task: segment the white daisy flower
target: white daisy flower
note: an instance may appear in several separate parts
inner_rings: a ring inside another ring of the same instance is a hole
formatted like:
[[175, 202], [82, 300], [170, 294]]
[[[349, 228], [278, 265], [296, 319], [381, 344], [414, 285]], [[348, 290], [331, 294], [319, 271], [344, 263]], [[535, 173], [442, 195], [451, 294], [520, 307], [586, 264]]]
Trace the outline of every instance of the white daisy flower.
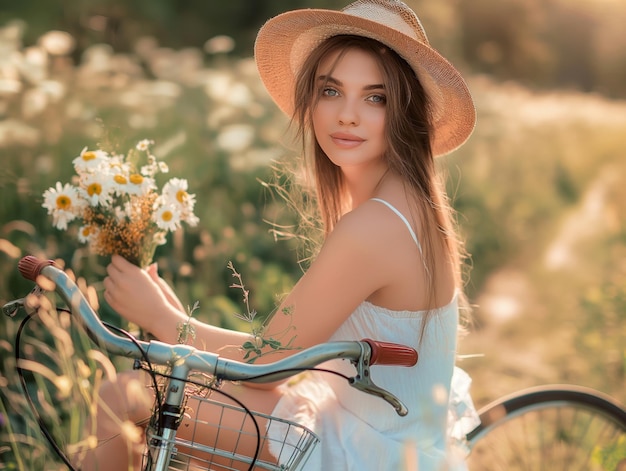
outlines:
[[91, 241], [95, 235], [98, 229], [94, 227], [89, 225], [84, 225], [79, 228], [78, 237], [79, 241], [82, 243], [87, 243]]
[[183, 179], [173, 178], [164, 185], [162, 194], [160, 198], [163, 203], [177, 206], [181, 213], [181, 220], [193, 227], [199, 223], [199, 219], [193, 214], [194, 207], [196, 202], [194, 194], [189, 194], [187, 190], [188, 188], [188, 182]]
[[189, 194], [188, 191], [188, 182], [184, 179], [172, 178], [164, 185], [162, 193], [165, 200], [172, 204], [178, 205], [186, 210], [193, 210], [195, 203], [195, 195]]
[[48, 210], [48, 214], [53, 215], [53, 224], [57, 229], [66, 230], [68, 222], [76, 218], [84, 204], [80, 199], [78, 190], [70, 184], [63, 185], [57, 181], [55, 188], [50, 188], [43, 193], [44, 200], [43, 207]]
[[91, 206], [107, 206], [111, 204], [111, 195], [112, 187], [106, 176], [98, 173], [94, 173], [92, 174], [85, 174], [81, 181], [81, 192], [86, 200], [88, 201]]
[[129, 182], [127, 193], [133, 195], [141, 195], [146, 194], [152, 190], [157, 189], [154, 179], [147, 176], [144, 176], [138, 173], [133, 173], [128, 176]]
[[86, 147], [81, 151], [80, 155], [73, 160], [74, 167], [77, 173], [81, 174], [87, 172], [93, 172], [98, 170], [103, 164], [107, 163], [109, 157], [107, 153], [101, 150], [95, 150], [91, 151]]
[[156, 223], [159, 228], [164, 230], [173, 231], [180, 227], [180, 213], [179, 209], [175, 206], [171, 205], [164, 205], [158, 207], [153, 215], [153, 219]]
[[110, 182], [111, 186], [111, 190], [113, 194], [119, 195], [123, 195], [129, 192], [129, 187], [130, 183], [128, 174], [119, 169], [120, 171], [112, 173]]
[[140, 170], [140, 174], [144, 176], [151, 177], [158, 173], [159, 168], [156, 163], [155, 163], [147, 165], [143, 166], [142, 166]]
[[154, 155], [150, 154], [147, 156], [148, 164], [141, 167], [140, 172], [142, 175], [152, 177], [158, 173], [167, 173], [169, 170], [168, 166], [164, 162], [158, 161]]
[[154, 140], [142, 139], [144, 140], [139, 141], [136, 146], [137, 150], [143, 151], [147, 151], [148, 150], [150, 146], [154, 144]]
[[107, 165], [102, 168], [104, 172], [115, 175], [121, 173], [127, 175], [130, 173], [130, 165], [125, 162], [125, 156], [121, 155], [112, 155], [108, 160]]

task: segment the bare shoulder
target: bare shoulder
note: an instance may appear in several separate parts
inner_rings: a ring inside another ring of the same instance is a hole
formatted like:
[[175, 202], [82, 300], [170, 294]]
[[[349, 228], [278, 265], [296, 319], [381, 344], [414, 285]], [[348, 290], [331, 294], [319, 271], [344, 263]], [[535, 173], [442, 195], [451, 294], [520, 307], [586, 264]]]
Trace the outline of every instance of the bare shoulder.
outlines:
[[338, 223], [333, 232], [339, 238], [344, 238], [355, 241], [370, 249], [375, 249], [381, 247], [389, 248], [389, 244], [413, 244], [408, 228], [398, 215], [383, 204], [370, 199], [351, 212], [346, 214]]
[[[272, 328], [278, 331], [293, 327], [297, 330], [300, 346], [307, 346], [327, 340], [362, 302], [370, 299], [372, 295], [389, 286], [400, 288], [397, 282], [403, 275], [402, 269], [398, 270], [399, 263], [402, 259], [401, 251], [394, 239], [401, 231], [396, 228], [385, 227], [394, 224], [393, 217], [398, 218], [382, 205], [370, 204], [366, 202], [343, 217], [328, 236], [314, 261], [283, 303], [293, 314], [293, 326], [287, 325], [287, 321], [282, 317], [272, 318]], [[394, 254], [390, 257], [390, 245]], [[403, 246], [405, 253], [408, 244]], [[390, 308], [396, 307], [390, 304]]]

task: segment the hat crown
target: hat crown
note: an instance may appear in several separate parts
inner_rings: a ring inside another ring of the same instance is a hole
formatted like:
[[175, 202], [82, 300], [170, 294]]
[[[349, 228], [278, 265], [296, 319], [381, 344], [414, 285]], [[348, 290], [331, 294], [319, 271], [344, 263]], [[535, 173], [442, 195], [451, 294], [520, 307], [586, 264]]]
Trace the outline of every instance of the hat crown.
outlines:
[[342, 12], [353, 16], [383, 24], [387, 27], [394, 29], [427, 45], [429, 44], [425, 31], [416, 15], [404, 2], [397, 0], [357, 0], [344, 8]]

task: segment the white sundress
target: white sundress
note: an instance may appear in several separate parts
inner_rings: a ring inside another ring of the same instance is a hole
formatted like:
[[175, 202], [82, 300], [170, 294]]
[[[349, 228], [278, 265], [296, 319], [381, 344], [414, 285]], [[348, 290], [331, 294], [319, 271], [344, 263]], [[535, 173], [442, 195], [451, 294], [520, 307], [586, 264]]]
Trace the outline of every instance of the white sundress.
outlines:
[[[320, 437], [320, 441], [303, 469], [307, 471], [432, 471], [465, 469], [464, 435], [479, 423], [469, 392], [470, 378], [464, 371], [455, 366], [458, 318], [458, 301], [456, 295], [449, 304], [434, 311], [427, 322], [421, 343], [419, 339], [425, 311], [393, 311], [364, 301], [331, 337], [330, 341], [371, 339], [413, 346], [419, 353], [418, 363], [413, 367], [371, 366], [372, 381], [398, 397], [409, 409], [408, 415], [401, 418], [385, 400], [353, 389], [344, 378], [321, 372], [307, 372], [300, 381], [281, 385], [283, 395], [271, 415], [295, 421], [311, 430]], [[348, 360], [334, 360], [321, 366], [353, 377], [355, 371]], [[279, 443], [285, 431], [277, 421], [268, 431], [271, 442]], [[419, 248], [419, 242], [405, 217], [386, 201], [378, 200], [391, 208], [406, 224]], [[280, 460], [280, 451], [270, 446], [270, 451]]]

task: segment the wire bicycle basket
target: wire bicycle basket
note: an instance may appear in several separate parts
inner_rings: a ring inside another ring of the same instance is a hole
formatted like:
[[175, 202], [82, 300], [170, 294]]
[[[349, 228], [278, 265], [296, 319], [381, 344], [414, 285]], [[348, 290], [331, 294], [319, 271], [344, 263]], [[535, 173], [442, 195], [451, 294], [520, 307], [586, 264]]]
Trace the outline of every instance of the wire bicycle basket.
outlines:
[[[254, 463], [254, 470], [287, 471], [296, 471], [304, 465], [320, 440], [311, 430], [292, 421], [256, 412], [251, 412], [260, 425], [260, 434], [246, 426], [251, 424], [250, 412], [238, 406], [228, 404], [205, 397], [193, 396], [193, 415], [188, 414], [191, 409], [187, 409], [186, 417], [181, 427], [191, 434], [191, 439], [183, 437], [189, 434], [177, 434], [174, 439], [169, 439], [174, 449], [168, 470], [176, 471], [248, 470], [254, 459], [241, 451], [246, 442], [260, 440], [260, 454]], [[153, 429], [147, 429], [148, 446], [144, 455], [142, 470], [151, 461], [151, 456], [162, 443], [169, 440], [161, 436]], [[224, 449], [219, 442], [220, 436], [236, 434], [235, 445]], [[204, 432], [210, 428], [215, 431], [215, 438], [211, 444]], [[211, 406], [212, 412], [201, 417], [199, 411], [206, 406]], [[228, 423], [224, 418], [229, 417]]]

